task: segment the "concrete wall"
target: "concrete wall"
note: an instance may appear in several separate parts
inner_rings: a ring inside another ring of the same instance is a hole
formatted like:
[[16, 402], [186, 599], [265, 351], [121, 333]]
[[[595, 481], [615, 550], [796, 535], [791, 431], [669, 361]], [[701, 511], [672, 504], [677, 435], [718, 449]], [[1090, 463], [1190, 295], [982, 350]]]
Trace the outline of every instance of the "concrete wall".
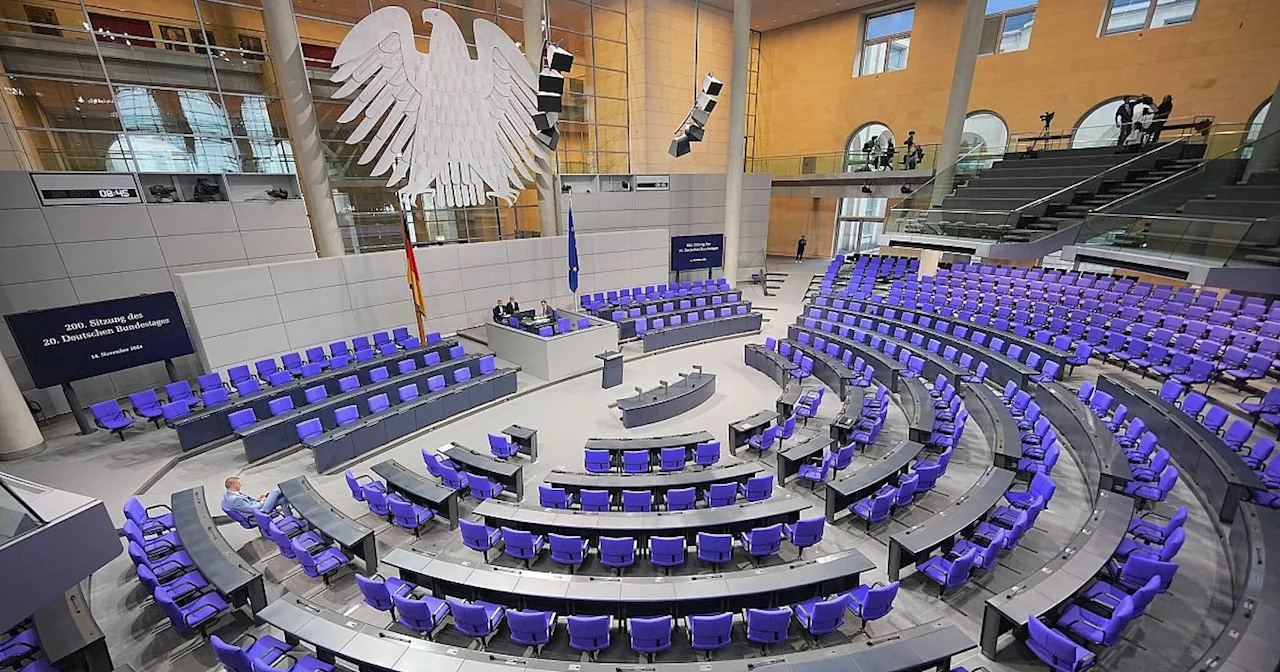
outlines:
[[[1036, 132], [1042, 126], [1037, 116], [1047, 110], [1056, 110], [1055, 127], [1070, 128], [1098, 103], [1124, 94], [1149, 93], [1159, 100], [1166, 92], [1175, 98], [1174, 116], [1213, 115], [1220, 121], [1245, 122], [1274, 91], [1280, 54], [1280, 3], [1243, 0], [1200, 0], [1193, 20], [1183, 25], [1103, 37], [1099, 36], [1106, 0], [1039, 0], [1029, 49], [979, 57], [969, 105], [971, 111], [990, 110], [1003, 117], [1012, 132]], [[760, 111], [757, 156], [777, 156], [842, 151], [849, 135], [864, 123], [878, 121], [888, 125], [900, 140], [915, 129], [919, 143], [939, 143], [964, 7], [958, 0], [917, 0], [907, 68], [874, 76], [853, 76], [864, 20], [863, 10], [854, 10], [763, 33], [761, 48]]]
[[[644, 229], [653, 227], [666, 228], [671, 236], [723, 233], [726, 175], [718, 174], [670, 174], [670, 191], [583, 192], [579, 185], [590, 176], [561, 176], [562, 183], [574, 185], [572, 202], [577, 232]], [[767, 174], [746, 174], [744, 180], [740, 232], [739, 265], [741, 278], [749, 278], [752, 271], [763, 268], [765, 247], [770, 225], [771, 176]], [[560, 195], [561, 229], [567, 229], [568, 196]], [[669, 266], [669, 250], [663, 264]]]
[[[42, 207], [27, 172], [0, 171], [0, 315], [149, 293], [175, 290], [174, 276], [179, 273], [315, 257], [308, 220], [301, 201], [246, 201], [261, 194], [233, 189], [229, 197], [240, 202], [100, 205]], [[75, 382], [77, 392], [86, 404], [168, 382], [162, 362]], [[5, 356], [21, 389], [51, 414], [69, 410], [60, 389], [36, 390], [6, 325], [0, 319], [0, 355]], [[182, 374], [194, 376], [200, 365], [193, 357], [177, 361]]]
[[[214, 370], [377, 331], [414, 323], [403, 252], [391, 251], [182, 274], [175, 279], [203, 367]], [[567, 284], [567, 236], [421, 248], [415, 249], [426, 305], [428, 330], [448, 333], [489, 320], [495, 300], [514, 295], [524, 308], [534, 308], [544, 297], [557, 306], [568, 307], [575, 303]], [[664, 229], [578, 234], [580, 293], [666, 281], [670, 238]]]

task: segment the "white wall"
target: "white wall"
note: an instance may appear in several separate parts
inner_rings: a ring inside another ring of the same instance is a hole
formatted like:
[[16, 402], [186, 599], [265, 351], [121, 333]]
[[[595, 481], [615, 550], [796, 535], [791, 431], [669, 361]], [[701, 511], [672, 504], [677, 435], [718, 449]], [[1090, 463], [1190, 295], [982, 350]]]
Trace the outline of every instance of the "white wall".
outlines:
[[[414, 323], [403, 251], [387, 252], [268, 264], [246, 268], [191, 272], [177, 276], [176, 284], [200, 358], [207, 369], [215, 370], [378, 331]], [[419, 248], [415, 250], [426, 304], [428, 330], [449, 333], [487, 321], [496, 300], [515, 295], [523, 307], [534, 308], [543, 297], [565, 308], [575, 303], [568, 289], [567, 236]], [[669, 232], [661, 229], [578, 234], [580, 293], [667, 281]]]
[[[0, 170], [0, 315], [176, 289], [173, 276], [179, 273], [315, 257], [314, 244], [301, 200], [206, 203], [136, 204], [42, 207], [27, 172]], [[76, 389], [85, 404], [168, 382], [162, 362], [75, 382]], [[24, 393], [41, 404], [49, 414], [69, 410], [60, 389], [36, 390], [5, 323], [0, 319], [0, 349]], [[193, 357], [177, 361], [181, 374], [194, 375], [200, 364]]]
[[[579, 185], [585, 180], [582, 176], [561, 176], [562, 182], [575, 185], [572, 200], [576, 231], [580, 232], [629, 230], [655, 227], [666, 228], [672, 236], [724, 233], [726, 175], [718, 174], [670, 174], [670, 191], [629, 191], [584, 193]], [[740, 226], [739, 279], [749, 279], [752, 272], [763, 269], [768, 232], [770, 196], [772, 180], [770, 174], [746, 174], [744, 178]], [[560, 195], [561, 229], [567, 230], [568, 195]]]

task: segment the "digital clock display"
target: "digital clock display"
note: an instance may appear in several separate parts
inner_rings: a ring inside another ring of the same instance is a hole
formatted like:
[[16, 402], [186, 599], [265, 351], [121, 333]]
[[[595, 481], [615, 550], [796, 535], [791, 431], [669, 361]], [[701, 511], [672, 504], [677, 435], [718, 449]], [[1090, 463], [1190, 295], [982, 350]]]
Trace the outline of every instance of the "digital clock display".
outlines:
[[138, 190], [131, 188], [116, 188], [112, 189], [45, 189], [41, 190], [42, 197], [47, 200], [74, 199], [103, 199], [138, 198]]

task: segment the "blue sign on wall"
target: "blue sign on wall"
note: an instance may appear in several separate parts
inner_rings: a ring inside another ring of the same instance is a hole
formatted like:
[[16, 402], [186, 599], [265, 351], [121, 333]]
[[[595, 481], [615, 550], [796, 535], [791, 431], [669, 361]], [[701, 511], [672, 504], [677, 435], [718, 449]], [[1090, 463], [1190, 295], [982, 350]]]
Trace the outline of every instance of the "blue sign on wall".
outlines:
[[671, 249], [672, 253], [671, 270], [679, 271], [723, 267], [723, 256], [724, 234], [708, 234], [706, 235], [678, 236], [671, 238]]

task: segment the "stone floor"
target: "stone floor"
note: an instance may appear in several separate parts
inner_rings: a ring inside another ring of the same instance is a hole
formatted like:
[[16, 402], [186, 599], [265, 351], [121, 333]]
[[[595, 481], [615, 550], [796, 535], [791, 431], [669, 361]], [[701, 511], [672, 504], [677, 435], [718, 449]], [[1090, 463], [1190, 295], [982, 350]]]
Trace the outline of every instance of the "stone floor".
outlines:
[[[741, 337], [646, 355], [634, 344], [626, 346], [625, 388], [649, 387], [698, 365], [717, 376], [717, 392], [710, 401], [676, 418], [634, 430], [624, 429], [610, 403], [622, 393], [600, 389], [596, 373], [552, 383], [521, 373], [517, 395], [416, 434], [352, 465], [356, 475], [388, 457], [422, 470], [420, 450], [455, 441], [483, 449], [487, 433], [516, 422], [539, 430], [540, 460], [525, 466], [529, 504], [536, 504], [536, 485], [552, 467], [580, 468], [583, 442], [589, 437], [660, 435], [705, 429], [725, 441], [729, 423], [772, 405], [780, 390], [767, 378], [742, 364], [742, 345], [770, 336], [781, 337], [800, 308], [811, 277], [825, 268], [826, 261], [793, 262], [771, 258], [770, 270], [789, 274], [777, 296], [765, 297], [758, 286], [747, 286], [743, 293], [766, 314], [762, 336]], [[172, 491], [203, 484], [211, 501], [217, 501], [225, 476], [240, 475], [248, 492], [263, 492], [281, 481], [304, 473], [333, 505], [375, 529], [381, 553], [400, 546], [460, 553], [457, 534], [442, 525], [429, 524], [419, 540], [375, 517], [351, 498], [342, 476], [317, 476], [308, 453], [300, 450], [264, 463], [248, 465], [237, 441], [197, 454], [181, 455], [172, 431], [152, 429], [132, 434], [123, 442], [101, 432], [82, 438], [68, 417], [45, 427], [49, 451], [3, 467], [24, 478], [104, 499], [119, 524], [123, 500], [136, 494], [147, 504], [167, 502]], [[1098, 655], [1101, 669], [1132, 672], [1186, 668], [1219, 633], [1230, 609], [1230, 581], [1218, 528], [1183, 481], [1161, 509], [1168, 511], [1185, 504], [1193, 511], [1177, 581], [1126, 634], [1123, 643]], [[916, 624], [945, 617], [977, 639], [984, 600], [1033, 572], [1066, 545], [1086, 517], [1085, 483], [1074, 459], [1062, 459], [1054, 473], [1059, 493], [1017, 550], [1003, 556], [996, 568], [942, 599], [920, 576], [905, 575], [894, 612], [858, 633], [856, 622], [816, 644], [793, 628], [790, 648], [824, 646], [884, 636]], [[127, 556], [123, 554], [91, 578], [91, 609], [106, 633], [115, 661], [146, 672], [201, 671], [219, 667], [209, 647], [197, 638], [185, 639], [172, 630], [135, 578]], [[923, 520], [971, 487], [990, 460], [991, 449], [976, 422], [970, 422], [948, 472], [934, 491], [869, 534], [847, 517], [828, 527], [826, 538], [808, 557], [852, 547], [885, 565], [888, 535]], [[328, 586], [302, 575], [299, 567], [253, 533], [230, 523], [219, 528], [231, 544], [265, 573], [272, 597], [289, 589], [361, 620], [385, 626], [388, 616], [362, 605], [351, 573], [343, 573]], [[1045, 669], [1021, 644], [1011, 644], [992, 662], [973, 649], [954, 663], [996, 671]], [[877, 445], [859, 456], [852, 469], [868, 463], [905, 435], [905, 416], [896, 402]], [[216, 631], [228, 639], [254, 627], [246, 612], [226, 617]], [[634, 663], [640, 660], [615, 633], [615, 644], [600, 660]], [[543, 657], [577, 660], [562, 629]], [[683, 633], [659, 662], [695, 659]], [[801, 433], [818, 431], [839, 409], [829, 401]], [[1069, 385], [1118, 368], [1099, 364], [1076, 369]], [[717, 658], [757, 656], [737, 631], [737, 643]], [[525, 655], [500, 634], [490, 647], [497, 653]], [[822, 497], [792, 483], [787, 486], [821, 511]], [[1217, 385], [1212, 394], [1230, 408], [1241, 396]], [[440, 640], [463, 647], [470, 643], [445, 629]], [[882, 567], [863, 575], [866, 582], [888, 580]], [[795, 548], [785, 545], [778, 563], [795, 560]], [[552, 572], [564, 571], [544, 559], [533, 569]], [[653, 574], [643, 561], [633, 569], [635, 574]], [[744, 554], [734, 559], [739, 570], [750, 566]], [[591, 560], [581, 572], [604, 572]], [[463, 515], [469, 515], [475, 500], [464, 499]], [[692, 562], [683, 572], [699, 571]], [[482, 349], [467, 341], [468, 351]]]

